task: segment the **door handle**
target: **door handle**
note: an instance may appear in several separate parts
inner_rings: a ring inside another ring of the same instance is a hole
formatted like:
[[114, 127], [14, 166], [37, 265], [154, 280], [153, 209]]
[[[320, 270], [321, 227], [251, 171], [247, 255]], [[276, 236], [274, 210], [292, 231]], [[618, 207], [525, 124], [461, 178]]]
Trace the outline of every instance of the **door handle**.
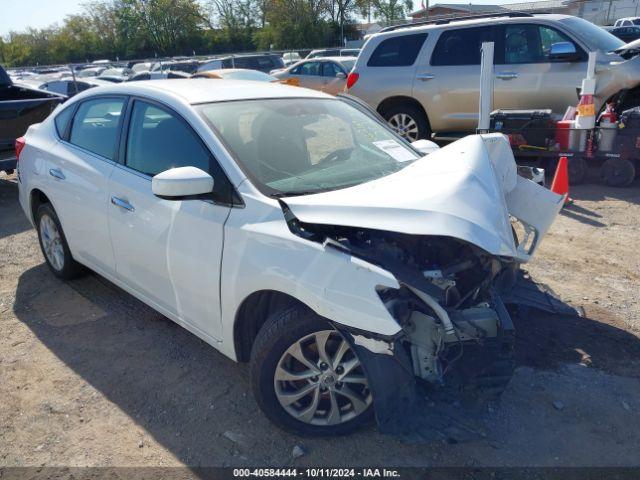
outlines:
[[497, 72], [496, 77], [500, 79], [507, 80], [514, 79], [518, 77], [518, 73], [514, 72]]
[[419, 80], [423, 81], [427, 81], [435, 78], [435, 75], [427, 73], [425, 74], [417, 74], [416, 77]]
[[60, 180], [65, 180], [66, 177], [60, 169], [54, 168], [56, 169], [50, 169], [49, 172], [50, 175]]
[[131, 212], [135, 211], [135, 208], [128, 202], [124, 200], [114, 196], [112, 196], [111, 199], [111, 203], [114, 205], [124, 209]]

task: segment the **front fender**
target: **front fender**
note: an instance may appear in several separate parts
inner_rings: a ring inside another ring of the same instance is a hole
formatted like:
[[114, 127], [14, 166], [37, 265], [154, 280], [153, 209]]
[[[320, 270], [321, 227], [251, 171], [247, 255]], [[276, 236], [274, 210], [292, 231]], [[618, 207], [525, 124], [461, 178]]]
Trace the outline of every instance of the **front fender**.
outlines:
[[[250, 294], [263, 290], [273, 290], [285, 293], [299, 300], [321, 316], [345, 326], [386, 336], [392, 336], [400, 332], [400, 326], [387, 310], [376, 292], [377, 287], [399, 288], [398, 282], [392, 274], [379, 267], [331, 247], [303, 239], [291, 233], [285, 221], [283, 213], [277, 202], [269, 202], [243, 195], [248, 207], [243, 209], [233, 209], [225, 226], [225, 242], [221, 274], [221, 288], [224, 352], [233, 358], [233, 323], [240, 305]], [[256, 211], [261, 220], [255, 221]]]

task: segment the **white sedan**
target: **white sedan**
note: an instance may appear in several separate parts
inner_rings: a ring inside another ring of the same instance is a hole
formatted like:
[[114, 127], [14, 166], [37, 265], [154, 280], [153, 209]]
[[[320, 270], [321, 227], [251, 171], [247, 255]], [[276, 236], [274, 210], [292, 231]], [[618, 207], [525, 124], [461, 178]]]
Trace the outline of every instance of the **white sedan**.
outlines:
[[[470, 357], [472, 370], [467, 381], [487, 380], [503, 386], [508, 374], [493, 368], [497, 361], [509, 366], [513, 327], [501, 302], [498, 281], [531, 256], [562, 204], [562, 198], [519, 176], [507, 141], [501, 135], [471, 136], [436, 151], [428, 142], [406, 143], [357, 101], [278, 84], [204, 79], [138, 82], [101, 87], [79, 94], [17, 140], [20, 205], [37, 230], [43, 254], [52, 273], [65, 281], [92, 269], [206, 341], [231, 359], [249, 363], [257, 403], [275, 424], [290, 431], [306, 434], [346, 433], [367, 421], [375, 411], [381, 430], [390, 431], [406, 412], [407, 400], [419, 398], [415, 378], [436, 386], [456, 380], [469, 350], [487, 355]], [[519, 219], [528, 237], [516, 241], [510, 220]]]

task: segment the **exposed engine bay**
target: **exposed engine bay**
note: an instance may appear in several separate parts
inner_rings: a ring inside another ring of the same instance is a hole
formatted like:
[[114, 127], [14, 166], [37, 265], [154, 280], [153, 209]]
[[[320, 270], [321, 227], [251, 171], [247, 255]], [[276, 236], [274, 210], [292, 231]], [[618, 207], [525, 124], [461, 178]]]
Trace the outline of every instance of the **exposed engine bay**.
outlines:
[[[411, 235], [352, 227], [302, 224], [284, 205], [285, 214], [292, 232], [307, 239], [317, 241], [368, 261], [393, 273], [401, 284], [400, 289], [380, 288], [378, 294], [389, 312], [402, 328], [402, 332], [395, 340], [409, 355], [413, 376], [434, 385], [445, 385], [449, 376], [460, 382], [460, 375], [452, 375], [455, 364], [462, 364], [465, 348], [472, 349], [482, 348], [484, 343], [507, 339], [511, 340], [513, 327], [497, 294], [496, 285], [512, 279], [517, 266], [516, 262], [499, 259], [466, 242], [454, 238]], [[486, 359], [486, 365], [478, 364], [475, 358], [477, 373], [485, 373], [490, 370], [492, 359]], [[360, 340], [360, 345], [372, 345]]]

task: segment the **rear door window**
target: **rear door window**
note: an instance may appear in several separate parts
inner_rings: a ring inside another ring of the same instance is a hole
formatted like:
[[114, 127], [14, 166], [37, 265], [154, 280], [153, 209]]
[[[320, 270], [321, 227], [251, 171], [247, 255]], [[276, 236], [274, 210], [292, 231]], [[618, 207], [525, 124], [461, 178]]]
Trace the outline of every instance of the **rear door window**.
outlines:
[[66, 139], [67, 130], [73, 114], [74, 109], [72, 105], [71, 107], [63, 109], [61, 112], [56, 115], [54, 120], [57, 133], [61, 138]]
[[344, 73], [335, 63], [331, 62], [324, 62], [322, 65], [322, 75], [325, 77], [335, 77], [339, 73]]
[[385, 67], [408, 66], [413, 65], [427, 37], [427, 33], [414, 34], [392, 37], [384, 40], [376, 47], [368, 61], [367, 67]]
[[[481, 61], [481, 48], [483, 42], [496, 42], [495, 28], [491, 27], [477, 27], [470, 28], [450, 30], [443, 32], [438, 40], [431, 59], [431, 65], [436, 66], [480, 65]], [[494, 49], [494, 61], [497, 61], [497, 48]]]
[[115, 159], [116, 146], [121, 119], [125, 102], [124, 98], [100, 98], [83, 102], [79, 107], [73, 120], [69, 141], [73, 144], [111, 160]]

